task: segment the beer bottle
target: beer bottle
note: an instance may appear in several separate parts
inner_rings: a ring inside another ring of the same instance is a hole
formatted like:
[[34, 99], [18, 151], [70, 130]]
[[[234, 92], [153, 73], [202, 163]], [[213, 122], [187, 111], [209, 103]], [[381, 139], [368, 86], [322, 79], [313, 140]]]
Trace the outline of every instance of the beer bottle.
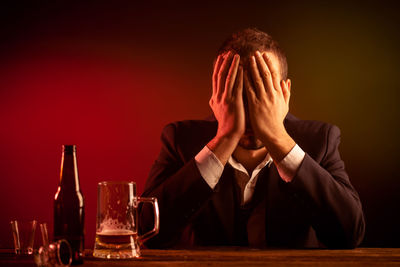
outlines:
[[83, 264], [84, 238], [84, 199], [80, 188], [78, 174], [76, 155], [76, 145], [63, 145], [60, 177], [60, 181], [54, 201], [54, 240], [66, 239], [71, 245], [73, 259], [72, 260], [72, 264]]

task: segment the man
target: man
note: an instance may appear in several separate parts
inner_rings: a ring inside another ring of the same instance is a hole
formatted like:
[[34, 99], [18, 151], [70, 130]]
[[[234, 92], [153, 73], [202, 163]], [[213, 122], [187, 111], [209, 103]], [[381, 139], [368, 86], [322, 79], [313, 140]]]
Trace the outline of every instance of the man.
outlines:
[[[179, 247], [206, 246], [299, 247], [355, 248], [362, 241], [365, 226], [361, 204], [357, 193], [351, 184], [339, 154], [340, 131], [336, 126], [316, 121], [303, 121], [288, 113], [291, 87], [291, 82], [287, 77], [287, 67], [286, 58], [276, 42], [267, 34], [256, 29], [247, 29], [234, 34], [225, 41], [214, 64], [212, 97], [209, 103], [214, 115], [211, 119], [175, 122], [166, 126], [161, 137], [162, 149], [150, 172], [143, 195], [158, 197], [160, 210], [160, 233], [146, 244], [150, 247]], [[144, 209], [141, 213], [142, 224], [151, 226], [152, 216], [150, 210]]]

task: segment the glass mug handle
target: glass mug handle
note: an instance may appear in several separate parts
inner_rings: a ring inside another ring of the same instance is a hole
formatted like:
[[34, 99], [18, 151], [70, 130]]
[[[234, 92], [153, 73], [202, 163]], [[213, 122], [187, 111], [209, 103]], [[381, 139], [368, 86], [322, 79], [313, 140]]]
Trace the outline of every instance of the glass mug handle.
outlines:
[[146, 203], [144, 202], [151, 203], [153, 207], [154, 217], [154, 225], [153, 229], [139, 236], [138, 237], [140, 243], [142, 244], [147, 240], [158, 234], [159, 230], [159, 210], [157, 198], [153, 197], [136, 197], [137, 201], [139, 202]]

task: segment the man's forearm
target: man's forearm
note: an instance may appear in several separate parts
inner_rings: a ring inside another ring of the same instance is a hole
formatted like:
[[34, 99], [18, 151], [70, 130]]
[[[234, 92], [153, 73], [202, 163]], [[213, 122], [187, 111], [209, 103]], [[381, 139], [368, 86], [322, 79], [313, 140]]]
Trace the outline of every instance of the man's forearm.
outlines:
[[284, 132], [275, 135], [271, 137], [263, 137], [262, 140], [270, 155], [273, 159], [276, 164], [277, 164], [282, 161], [285, 157], [293, 148], [296, 144], [295, 142], [286, 131], [282, 131]]
[[236, 148], [239, 141], [239, 137], [235, 137], [221, 136], [223, 137], [215, 136], [207, 145], [207, 146], [215, 155], [224, 166], [228, 161], [230, 157]]

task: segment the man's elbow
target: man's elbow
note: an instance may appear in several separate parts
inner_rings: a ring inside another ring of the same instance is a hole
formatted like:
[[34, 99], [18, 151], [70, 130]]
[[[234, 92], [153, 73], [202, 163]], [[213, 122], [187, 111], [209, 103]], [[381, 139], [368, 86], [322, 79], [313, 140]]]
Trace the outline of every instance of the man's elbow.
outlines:
[[343, 248], [346, 249], [353, 249], [359, 246], [362, 242], [364, 238], [365, 230], [365, 223], [363, 218], [361, 215], [361, 218], [355, 222], [353, 227], [352, 230], [347, 233], [347, 237], [343, 245], [344, 245]]
[[333, 225], [332, 223], [329, 228], [332, 230], [325, 233], [328, 235], [321, 236], [321, 241], [327, 248], [332, 249], [353, 249], [359, 246], [362, 242], [364, 238], [365, 230], [365, 222], [362, 214], [353, 219], [351, 223], [346, 226], [342, 224]]
[[365, 232], [365, 223], [363, 215], [360, 215], [360, 217], [355, 223], [353, 229], [349, 235], [349, 241], [347, 242], [348, 248], [352, 249], [358, 247], [362, 242], [364, 238]]

